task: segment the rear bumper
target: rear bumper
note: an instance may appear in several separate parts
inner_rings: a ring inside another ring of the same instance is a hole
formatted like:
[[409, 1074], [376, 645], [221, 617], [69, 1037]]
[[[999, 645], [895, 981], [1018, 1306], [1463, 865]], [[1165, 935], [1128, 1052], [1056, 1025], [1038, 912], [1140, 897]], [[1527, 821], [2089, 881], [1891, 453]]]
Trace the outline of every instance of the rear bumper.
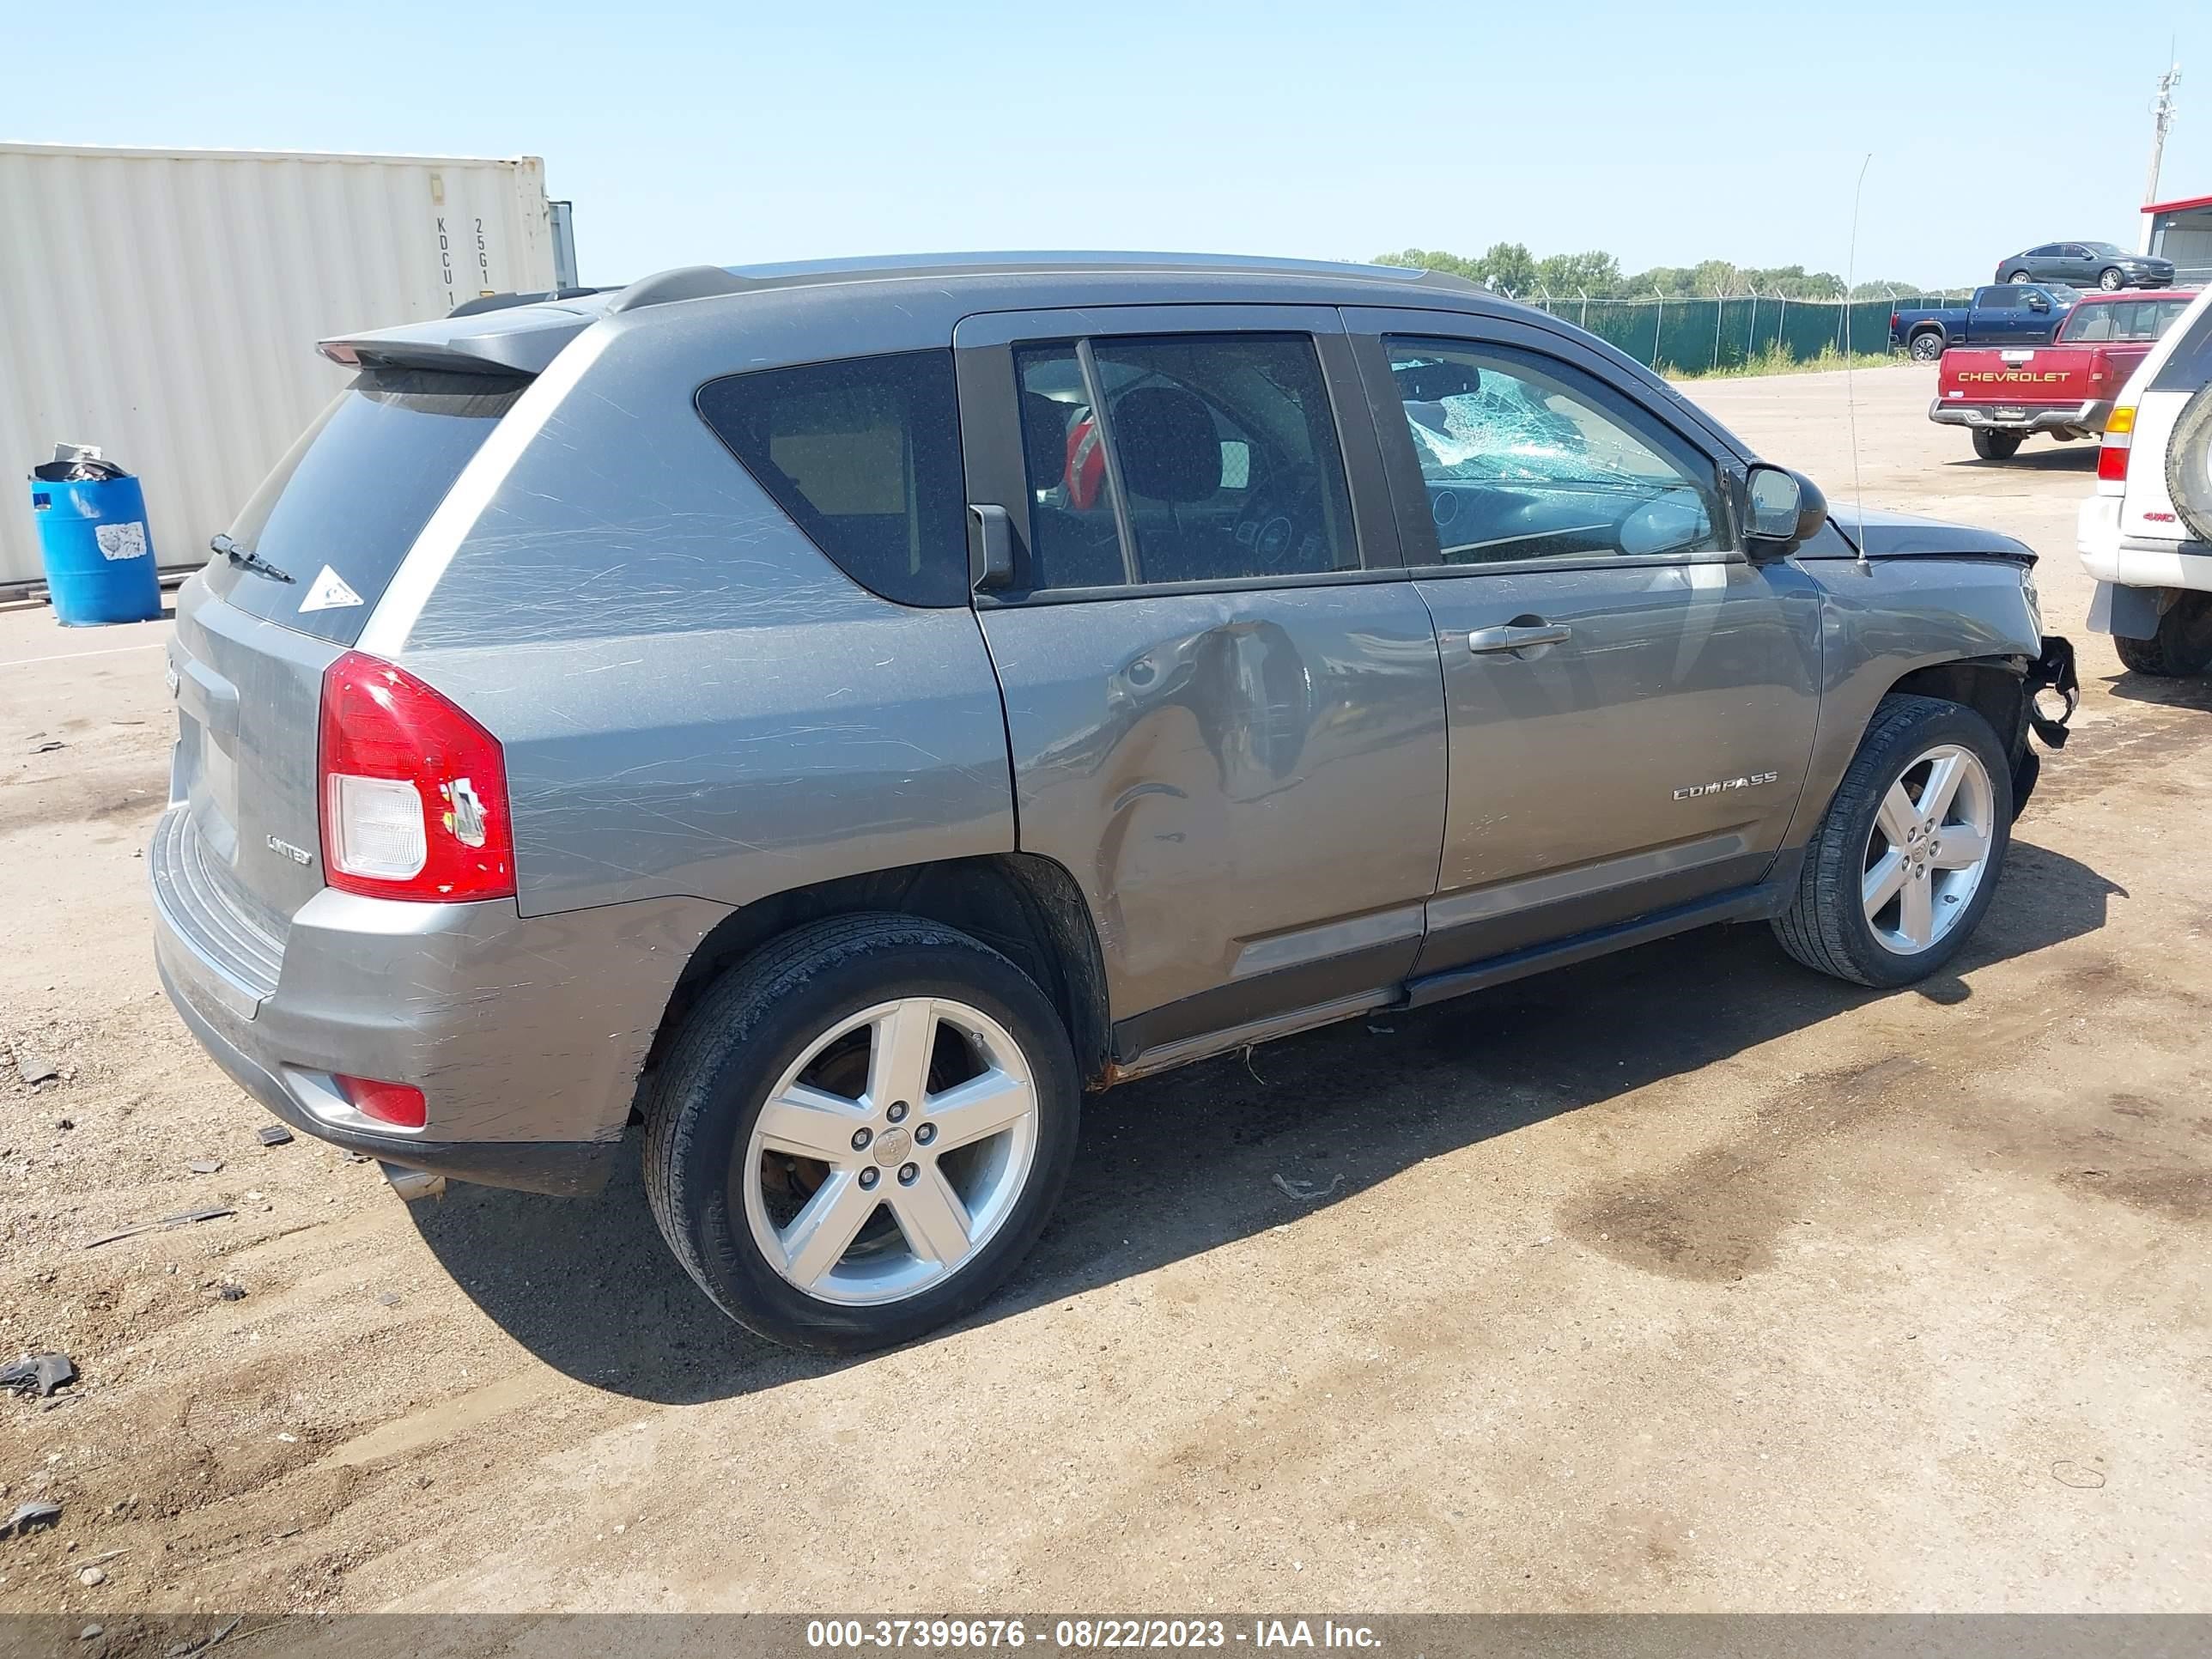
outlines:
[[[690, 900], [657, 902], [524, 919], [509, 902], [445, 905], [383, 902], [325, 889], [292, 917], [270, 990], [242, 981], [221, 946], [157, 878], [154, 893], [155, 957], [164, 988], [189, 1030], [240, 1086], [296, 1130], [394, 1164], [489, 1184], [563, 1194], [590, 1193], [604, 1184], [626, 1122], [639, 1075], [678, 973], [723, 908]], [[406, 1132], [362, 1116], [336, 1090], [335, 1073], [416, 1085], [429, 1103], [426, 1129]]]
[[181, 986], [165, 957], [156, 962], [162, 986], [188, 1030], [228, 1075], [262, 1105], [295, 1130], [388, 1164], [481, 1183], [562, 1195], [584, 1195], [601, 1190], [609, 1177], [619, 1139], [586, 1142], [510, 1142], [437, 1140], [365, 1131], [331, 1121], [295, 1097], [284, 1080], [215, 1026]]
[[2070, 429], [2086, 434], [2102, 434], [2112, 406], [2111, 400], [2092, 400], [2060, 405], [1970, 404], [1937, 399], [1931, 403], [1928, 418], [1937, 424], [2036, 433]]
[[2122, 496], [2100, 492], [2081, 501], [2077, 518], [2077, 550], [2087, 573], [2100, 583], [2125, 587], [2176, 588], [2212, 592], [2212, 544], [2178, 538], [2174, 539], [2133, 538], [2124, 534], [2120, 526]]

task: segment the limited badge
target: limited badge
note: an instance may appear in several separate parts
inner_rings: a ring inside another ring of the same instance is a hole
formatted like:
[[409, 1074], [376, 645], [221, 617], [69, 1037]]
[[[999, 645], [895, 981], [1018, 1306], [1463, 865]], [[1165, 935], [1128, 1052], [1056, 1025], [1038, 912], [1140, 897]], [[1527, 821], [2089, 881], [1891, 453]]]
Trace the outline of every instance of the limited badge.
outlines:
[[362, 605], [365, 602], [330, 566], [324, 565], [299, 605], [301, 613]]

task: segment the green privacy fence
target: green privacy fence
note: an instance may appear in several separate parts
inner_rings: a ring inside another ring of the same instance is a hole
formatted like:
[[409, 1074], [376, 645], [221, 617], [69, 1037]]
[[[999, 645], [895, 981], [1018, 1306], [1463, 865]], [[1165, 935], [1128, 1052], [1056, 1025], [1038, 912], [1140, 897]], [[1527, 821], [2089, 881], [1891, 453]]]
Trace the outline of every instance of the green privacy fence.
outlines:
[[1888, 320], [1893, 308], [1947, 303], [1942, 295], [1900, 295], [1850, 302], [1747, 296], [1725, 298], [1595, 300], [1522, 295], [1522, 301], [1594, 332], [1640, 362], [1665, 373], [1698, 374], [1738, 366], [1778, 353], [1797, 362], [1810, 362], [1827, 352], [1880, 352], [1888, 349]]

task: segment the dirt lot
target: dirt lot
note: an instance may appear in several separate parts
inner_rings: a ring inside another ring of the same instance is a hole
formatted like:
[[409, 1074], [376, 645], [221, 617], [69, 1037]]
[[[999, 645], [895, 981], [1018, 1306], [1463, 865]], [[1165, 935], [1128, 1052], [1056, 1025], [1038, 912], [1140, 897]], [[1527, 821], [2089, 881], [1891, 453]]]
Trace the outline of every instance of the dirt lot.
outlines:
[[[726, 1327], [662, 1253], [631, 1168], [588, 1205], [471, 1188], [411, 1208], [390, 1198], [375, 1170], [312, 1141], [264, 1150], [263, 1115], [200, 1055], [155, 986], [140, 851], [164, 795], [169, 723], [155, 625], [73, 634], [36, 611], [0, 616], [0, 1040], [60, 1068], [36, 1091], [0, 1069], [0, 1351], [68, 1350], [85, 1380], [56, 1407], [0, 1397], [0, 1515], [33, 1496], [65, 1505], [58, 1530], [0, 1544], [0, 1610], [149, 1608], [1794, 1609], [2212, 1609], [2212, 1050], [2201, 1025], [2212, 1002], [2212, 690], [2122, 678], [2106, 641], [2089, 635], [2071, 531], [2092, 452], [2042, 442], [1997, 465], [1923, 419], [1931, 372], [1904, 367], [1857, 377], [1867, 501], [1997, 525], [2043, 549], [2045, 612], [2081, 644], [2087, 696], [2071, 748], [2049, 763], [1996, 903], [1955, 974], [1902, 994], [1860, 993], [1794, 969], [1755, 927], [1696, 935], [1473, 1000], [1311, 1035], [1121, 1091], [1093, 1104], [1065, 1211], [1018, 1284], [965, 1328], [854, 1364], [791, 1358]], [[1693, 387], [1769, 455], [1851, 490], [1840, 376]], [[104, 1233], [203, 1206], [236, 1214], [88, 1249]], [[1334, 1190], [1301, 1202], [1273, 1176]]]

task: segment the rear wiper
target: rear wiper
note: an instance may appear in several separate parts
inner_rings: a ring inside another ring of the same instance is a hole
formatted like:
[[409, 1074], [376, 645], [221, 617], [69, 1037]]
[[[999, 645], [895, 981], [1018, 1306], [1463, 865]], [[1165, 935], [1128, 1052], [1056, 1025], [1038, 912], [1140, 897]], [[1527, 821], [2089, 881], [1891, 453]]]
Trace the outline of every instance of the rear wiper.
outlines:
[[212, 551], [227, 558], [234, 566], [287, 583], [294, 582], [295, 579], [292, 574], [263, 558], [258, 554], [239, 544], [226, 533], [218, 532], [211, 539], [210, 544]]

